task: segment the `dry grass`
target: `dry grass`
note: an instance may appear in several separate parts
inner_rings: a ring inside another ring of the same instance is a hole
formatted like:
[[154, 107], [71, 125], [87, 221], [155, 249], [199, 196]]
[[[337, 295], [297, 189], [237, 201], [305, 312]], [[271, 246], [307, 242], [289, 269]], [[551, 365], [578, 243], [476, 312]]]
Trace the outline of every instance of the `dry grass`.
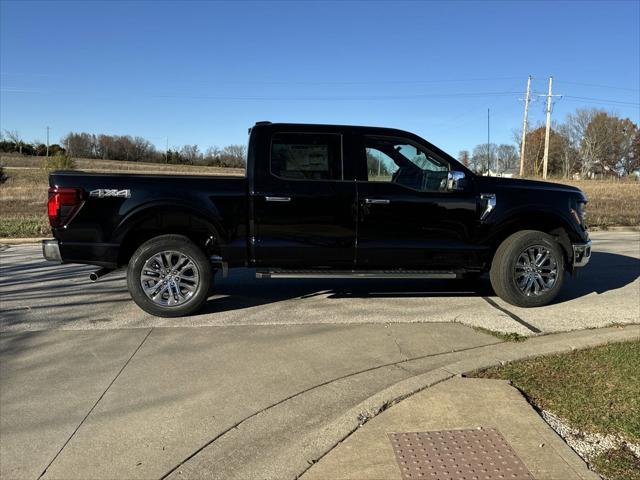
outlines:
[[[244, 175], [244, 169], [200, 166], [137, 162], [128, 162], [111, 160], [107, 160], [74, 158], [75, 163], [78, 170], [94, 172], [112, 172], [117, 171], [131, 173], [177, 173], [185, 175]], [[0, 156], [0, 162], [7, 166], [9, 171], [17, 169], [41, 169], [47, 157], [28, 157], [4, 154]]]
[[640, 181], [634, 180], [557, 180], [558, 182], [576, 186], [585, 192], [589, 200], [587, 207], [587, 223], [593, 227], [606, 228], [610, 226], [640, 226]]
[[[42, 168], [45, 157], [25, 157], [10, 155], [1, 155], [0, 160], [4, 165], [8, 179], [0, 188], [0, 238], [34, 237], [49, 236], [50, 232], [46, 210], [48, 183], [48, 173]], [[133, 173], [174, 173], [184, 175], [244, 175], [243, 169], [181, 165], [112, 161], [108, 160], [76, 159], [76, 167], [82, 171]]]
[[[6, 166], [5, 170], [9, 178], [0, 188], [0, 237], [28, 237], [45, 236], [50, 234], [46, 213], [47, 189], [48, 185], [47, 174], [42, 168], [43, 157], [23, 157], [11, 155], [2, 155], [0, 159]], [[587, 220], [590, 226], [604, 228], [615, 225], [624, 226], [640, 226], [640, 181], [590, 180], [579, 181], [567, 180], [557, 181], [577, 186], [587, 193], [589, 199]], [[107, 160], [76, 159], [77, 168], [86, 171], [140, 173], [169, 173], [203, 175], [243, 175], [243, 169], [113, 161]]]
[[[538, 409], [548, 411], [562, 418], [572, 427], [582, 432], [618, 435], [635, 445], [640, 439], [640, 349], [640, 341], [631, 342], [606, 345], [594, 348], [510, 363], [475, 373], [476, 377], [510, 380]], [[597, 472], [610, 479], [628, 479], [640, 480], [640, 459], [626, 447], [605, 452], [594, 459], [592, 465]]]

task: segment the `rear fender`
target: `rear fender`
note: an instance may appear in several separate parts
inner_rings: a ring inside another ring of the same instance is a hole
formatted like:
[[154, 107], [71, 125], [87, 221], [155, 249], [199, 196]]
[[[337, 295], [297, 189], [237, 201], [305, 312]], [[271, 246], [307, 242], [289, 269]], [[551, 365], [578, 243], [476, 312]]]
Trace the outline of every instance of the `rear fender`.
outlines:
[[[225, 243], [225, 235], [219, 222], [212, 212], [208, 212], [179, 201], [173, 201], [169, 203], [165, 201], [154, 201], [137, 208], [126, 216], [114, 231], [114, 242], [120, 244], [119, 264], [124, 264], [136, 248], [143, 242], [157, 235], [172, 233], [184, 235], [188, 237], [203, 249], [208, 250]], [[212, 250], [208, 253], [217, 253]]]

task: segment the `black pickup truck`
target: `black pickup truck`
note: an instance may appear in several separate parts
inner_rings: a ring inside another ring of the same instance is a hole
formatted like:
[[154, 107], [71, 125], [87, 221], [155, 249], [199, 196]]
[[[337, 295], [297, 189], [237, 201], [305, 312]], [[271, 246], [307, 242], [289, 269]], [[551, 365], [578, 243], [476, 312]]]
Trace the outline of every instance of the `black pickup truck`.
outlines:
[[446, 153], [414, 134], [389, 128], [259, 122], [250, 129], [246, 177], [113, 174], [56, 171], [50, 175], [48, 214], [55, 239], [43, 241], [43, 253], [48, 260], [102, 266], [92, 275], [93, 279], [120, 267], [128, 265], [127, 280], [131, 297], [142, 309], [154, 315], [168, 317], [188, 315], [198, 309], [209, 296], [215, 271], [236, 267], [253, 267], [258, 278], [453, 278], [476, 277], [488, 271], [494, 291], [508, 303], [526, 308], [550, 303], [561, 288], [565, 271], [572, 273], [590, 260], [591, 246], [584, 219], [586, 197], [580, 189], [560, 184], [476, 175]]

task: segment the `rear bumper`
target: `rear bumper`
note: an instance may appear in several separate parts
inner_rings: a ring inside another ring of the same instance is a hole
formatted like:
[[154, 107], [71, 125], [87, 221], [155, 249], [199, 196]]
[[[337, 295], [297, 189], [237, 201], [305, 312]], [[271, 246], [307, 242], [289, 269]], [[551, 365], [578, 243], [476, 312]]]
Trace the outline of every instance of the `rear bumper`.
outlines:
[[74, 263], [94, 265], [109, 268], [116, 268], [118, 264], [119, 244], [98, 243], [72, 242], [61, 241], [54, 239], [42, 241], [43, 255], [46, 260], [62, 263]]
[[575, 244], [572, 245], [573, 249], [573, 269], [583, 267], [587, 265], [590, 259], [591, 255], [591, 246], [592, 242], [590, 240], [585, 243]]
[[46, 260], [61, 263], [62, 259], [60, 252], [59, 243], [57, 240], [44, 240], [42, 243], [43, 255]]

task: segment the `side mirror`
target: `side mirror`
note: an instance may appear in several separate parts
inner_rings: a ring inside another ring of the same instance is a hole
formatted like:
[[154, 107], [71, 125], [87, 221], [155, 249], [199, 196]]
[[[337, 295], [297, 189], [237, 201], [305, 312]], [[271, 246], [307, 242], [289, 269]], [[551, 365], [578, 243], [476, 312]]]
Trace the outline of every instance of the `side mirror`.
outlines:
[[447, 178], [447, 191], [457, 191], [464, 190], [466, 182], [465, 181], [465, 176], [464, 172], [458, 171], [449, 171]]

